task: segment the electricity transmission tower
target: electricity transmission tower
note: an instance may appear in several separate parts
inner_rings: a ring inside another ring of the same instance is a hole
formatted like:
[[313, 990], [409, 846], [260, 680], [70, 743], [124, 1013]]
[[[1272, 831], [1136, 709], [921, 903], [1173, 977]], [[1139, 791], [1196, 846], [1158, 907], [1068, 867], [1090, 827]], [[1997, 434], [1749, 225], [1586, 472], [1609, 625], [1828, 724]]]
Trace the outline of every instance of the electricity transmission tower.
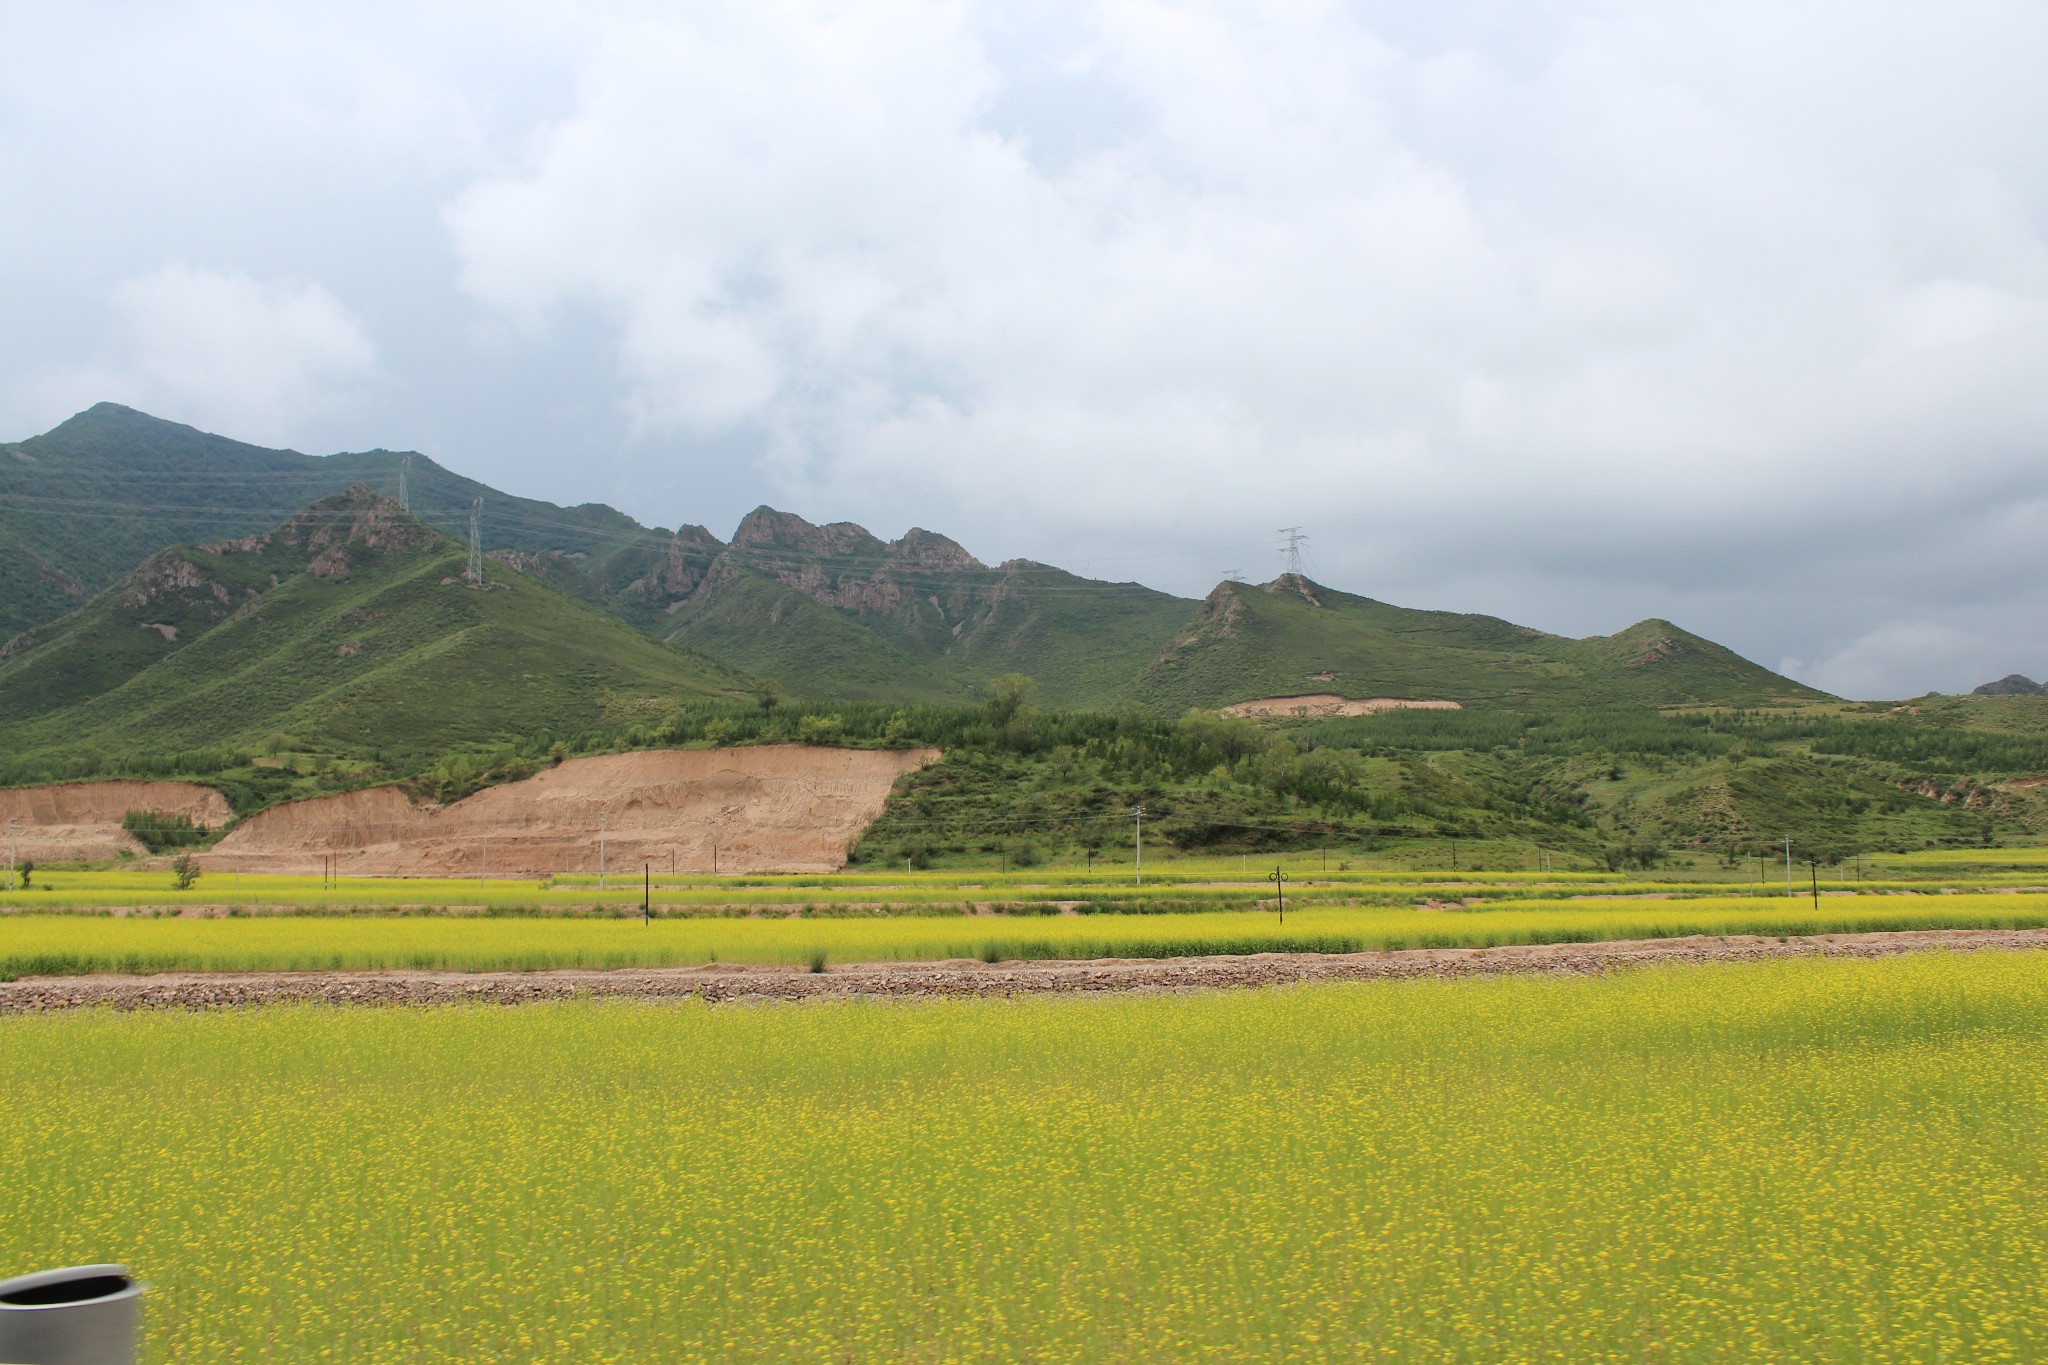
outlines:
[[401, 466], [398, 496], [401, 510], [409, 512], [410, 508], [409, 499], [409, 477], [410, 455], [403, 458]]
[[482, 558], [480, 548], [480, 520], [482, 499], [479, 495], [473, 502], [469, 531], [469, 554], [466, 576], [471, 587], [482, 587]]
[[1301, 570], [1301, 545], [1310, 538], [1299, 526], [1280, 528], [1279, 534], [1285, 537], [1285, 544], [1281, 551], [1285, 562], [1285, 573], [1299, 577]]

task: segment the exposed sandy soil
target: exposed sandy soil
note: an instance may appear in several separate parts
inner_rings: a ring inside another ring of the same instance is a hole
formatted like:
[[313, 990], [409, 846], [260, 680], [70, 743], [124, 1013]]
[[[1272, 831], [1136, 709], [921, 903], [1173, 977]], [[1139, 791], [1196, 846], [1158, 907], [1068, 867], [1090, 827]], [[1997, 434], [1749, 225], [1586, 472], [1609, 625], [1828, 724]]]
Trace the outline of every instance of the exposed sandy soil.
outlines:
[[708, 750], [661, 750], [572, 759], [529, 779], [487, 789], [446, 807], [414, 804], [399, 788], [385, 787], [279, 805], [250, 818], [198, 860], [207, 871], [318, 872], [329, 854], [343, 875], [542, 877], [564, 872], [599, 872], [636, 879], [644, 862], [679, 871], [833, 872], [844, 865], [848, 845], [880, 811], [897, 777], [937, 760], [937, 750], [872, 751], [781, 745]]
[[1299, 696], [1257, 699], [1222, 707], [1223, 714], [1244, 717], [1264, 716], [1307, 717], [1343, 717], [1362, 716], [1403, 709], [1462, 710], [1461, 703], [1447, 700], [1382, 698], [1352, 699], [1332, 694], [1312, 694]]
[[1166, 992], [1289, 985], [1307, 982], [1369, 981], [1510, 974], [1580, 975], [1661, 965], [1810, 957], [1875, 958], [1919, 951], [2038, 950], [2048, 947], [2048, 930], [1953, 930], [1816, 936], [1800, 938], [1729, 937], [1345, 954], [1275, 954], [1186, 958], [984, 963], [973, 961], [847, 965], [813, 973], [797, 968], [714, 966], [678, 969], [515, 973], [294, 973], [30, 978], [0, 985], [0, 1014], [102, 1006], [125, 1010], [152, 1008], [230, 1008], [292, 1001], [334, 1004], [422, 1006], [463, 1002], [516, 1004], [583, 996], [733, 1002], [924, 998], [1090, 992]]
[[189, 782], [109, 780], [0, 790], [0, 837], [5, 837], [11, 821], [20, 821], [15, 830], [17, 857], [38, 862], [103, 860], [125, 852], [140, 858], [148, 852], [120, 823], [130, 809], [185, 816], [212, 829], [232, 819], [232, 811], [218, 790]]

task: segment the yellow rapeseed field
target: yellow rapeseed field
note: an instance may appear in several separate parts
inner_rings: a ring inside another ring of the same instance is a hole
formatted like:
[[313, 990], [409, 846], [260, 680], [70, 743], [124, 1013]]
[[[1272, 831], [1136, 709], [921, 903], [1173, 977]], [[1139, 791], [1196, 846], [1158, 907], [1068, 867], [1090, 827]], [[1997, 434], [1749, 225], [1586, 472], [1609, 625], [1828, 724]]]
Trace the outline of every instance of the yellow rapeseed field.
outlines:
[[788, 964], [984, 957], [989, 960], [1154, 957], [1283, 951], [1328, 952], [1746, 934], [1790, 935], [1937, 928], [2035, 928], [2048, 926], [2048, 895], [1963, 894], [1939, 896], [1859, 896], [1805, 900], [1735, 897], [1600, 902], [1527, 900], [1467, 910], [1324, 906], [1288, 914], [1284, 926], [1272, 910], [1140, 915], [683, 919], [267, 916], [223, 919], [117, 918], [89, 915], [0, 915], [0, 977], [105, 972], [381, 969], [498, 970], [694, 965], [715, 961]]
[[71, 1014], [0, 1019], [0, 1272], [86, 1260], [124, 1260], [148, 1278], [151, 1361], [1206, 1359], [1503, 1361], [2028, 1360], [2047, 1356], [2048, 956], [1992, 953], [1649, 970], [1586, 980], [1524, 978], [1183, 996], [746, 1008], [596, 1004], [405, 1011], [284, 1008], [232, 1013]]

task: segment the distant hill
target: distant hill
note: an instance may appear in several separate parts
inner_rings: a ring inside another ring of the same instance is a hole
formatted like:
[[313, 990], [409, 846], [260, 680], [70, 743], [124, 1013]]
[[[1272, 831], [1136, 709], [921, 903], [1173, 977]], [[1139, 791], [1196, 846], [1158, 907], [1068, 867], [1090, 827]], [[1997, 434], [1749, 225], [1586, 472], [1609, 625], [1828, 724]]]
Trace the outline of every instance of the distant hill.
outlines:
[[646, 589], [632, 587], [664, 553], [673, 537], [599, 503], [570, 508], [506, 494], [447, 470], [421, 454], [381, 450], [319, 457], [249, 445], [103, 402], [39, 436], [0, 446], [0, 640], [69, 611], [131, 570], [140, 560], [170, 545], [207, 543], [256, 534], [275, 526], [310, 503], [359, 482], [395, 497], [406, 460], [410, 509], [425, 523], [465, 538], [472, 501], [482, 495], [485, 546], [534, 556], [549, 555], [575, 571], [552, 581], [585, 600], [637, 599]]
[[1971, 695], [1980, 696], [2037, 696], [2048, 695], [2048, 685], [2038, 684], [2020, 674], [2010, 674], [2003, 678], [1974, 688]]
[[1356, 698], [1391, 697], [1506, 706], [1711, 703], [1748, 704], [1825, 696], [1662, 620], [1646, 620], [1615, 635], [1568, 639], [1486, 616], [1414, 610], [1342, 593], [1295, 574], [1262, 585], [1220, 584], [1150, 666], [1137, 695], [1163, 707], [1210, 706], [1256, 697], [1333, 693]]
[[682, 701], [725, 694], [740, 684], [727, 670], [697, 655], [659, 644], [603, 612], [501, 565], [490, 565], [481, 591], [463, 580], [467, 547], [398, 509], [396, 502], [360, 484], [314, 503], [264, 535], [161, 551], [67, 617], [8, 641], [0, 666], [0, 743], [13, 751], [147, 748], [158, 753], [226, 744], [253, 747], [282, 732], [300, 746], [360, 752], [380, 748], [434, 752], [491, 741], [659, 719]]
[[[1822, 696], [1663, 620], [1647, 620], [1616, 635], [1569, 640], [1489, 617], [1404, 609], [1288, 576], [1259, 587], [1225, 582], [1200, 603], [1129, 583], [1100, 582], [1024, 559], [989, 567], [947, 536], [918, 528], [888, 542], [851, 523], [817, 524], [764, 506], [747, 515], [727, 544], [702, 527], [649, 528], [602, 504], [568, 508], [503, 494], [418, 456], [386, 451], [316, 457], [247, 445], [102, 403], [44, 434], [0, 449], [0, 636], [31, 630], [2, 649], [24, 661], [0, 664], [0, 715], [13, 720], [95, 702], [108, 685], [188, 653], [192, 641], [227, 626], [268, 575], [312, 573], [296, 560], [274, 571], [283, 540], [260, 552], [217, 548], [288, 521], [297, 508], [362, 484], [350, 497], [393, 495], [408, 458], [412, 524], [465, 536], [473, 499], [483, 497], [482, 544], [501, 572], [597, 608], [640, 632], [633, 657], [679, 667], [655, 640], [694, 652], [725, 681], [772, 676], [790, 693], [822, 699], [912, 702], [979, 700], [990, 678], [1013, 672], [1033, 677], [1041, 704], [1098, 709], [1135, 701], [1172, 711], [1308, 693], [1452, 700], [1468, 706], [1746, 704]], [[623, 659], [616, 630], [576, 648]], [[548, 617], [573, 636], [603, 618], [560, 615]], [[198, 677], [193, 660], [152, 677]], [[487, 697], [489, 674], [471, 681]]]

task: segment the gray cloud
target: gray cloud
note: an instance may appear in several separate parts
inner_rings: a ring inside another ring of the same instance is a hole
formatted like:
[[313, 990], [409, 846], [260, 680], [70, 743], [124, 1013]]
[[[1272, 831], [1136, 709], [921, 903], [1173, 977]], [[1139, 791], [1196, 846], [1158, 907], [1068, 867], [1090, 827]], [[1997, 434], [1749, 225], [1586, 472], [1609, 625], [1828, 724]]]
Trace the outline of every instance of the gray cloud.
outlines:
[[[1074, 6], [1034, 14], [970, 6], [521, 8], [510, 12], [313, 9], [304, 24], [237, 7], [145, 11], [114, 41], [68, 9], [17, 9], [0, 150], [61, 206], [46, 222], [0, 226], [36, 272], [0, 282], [0, 302], [66, 319], [6, 343], [5, 415], [22, 431], [49, 424], [87, 380], [129, 384], [174, 417], [238, 413], [307, 444], [413, 444], [524, 493], [610, 500], [650, 520], [724, 523], [763, 498], [894, 533], [915, 522], [952, 531], [989, 558], [1023, 554], [1196, 593], [1227, 568], [1271, 572], [1271, 527], [1307, 523], [1322, 577], [1393, 601], [1491, 611], [1578, 633], [1666, 614], [1831, 689], [1900, 696], [2048, 665], [2040, 582], [2048, 319], [2048, 101], [2034, 70], [2048, 14], [2028, 4], [2024, 5]], [[274, 301], [160, 329], [277, 356], [232, 407], [233, 386], [151, 381], [133, 320], [103, 302], [180, 269]], [[291, 315], [300, 349], [265, 341]], [[116, 215], [138, 193], [169, 211]]]

